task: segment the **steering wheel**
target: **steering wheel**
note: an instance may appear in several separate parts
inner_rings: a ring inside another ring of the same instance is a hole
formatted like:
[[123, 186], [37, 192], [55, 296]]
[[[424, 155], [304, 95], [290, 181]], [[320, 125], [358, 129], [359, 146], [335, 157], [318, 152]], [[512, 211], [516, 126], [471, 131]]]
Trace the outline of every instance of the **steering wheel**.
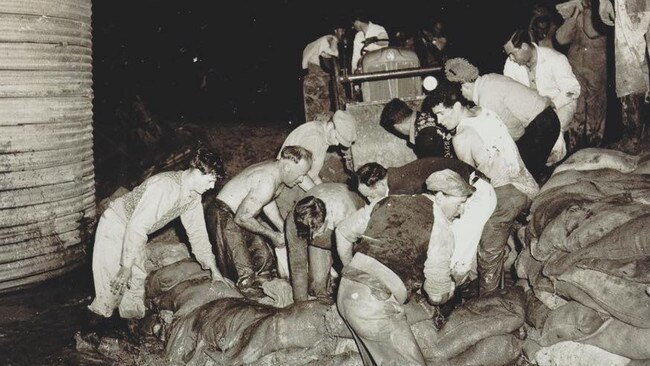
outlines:
[[366, 49], [369, 45], [385, 41], [388, 42], [391, 40], [387, 39], [381, 39], [376, 37], [372, 37], [365, 40], [363, 45], [360, 51], [360, 53], [362, 56], [371, 51]]

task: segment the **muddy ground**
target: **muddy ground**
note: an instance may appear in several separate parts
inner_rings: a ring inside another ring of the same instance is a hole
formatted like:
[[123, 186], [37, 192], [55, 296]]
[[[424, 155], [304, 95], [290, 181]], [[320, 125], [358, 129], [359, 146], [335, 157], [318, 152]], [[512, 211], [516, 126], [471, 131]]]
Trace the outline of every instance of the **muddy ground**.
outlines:
[[[161, 343], [154, 339], [143, 338], [138, 340], [128, 336], [127, 324], [119, 321], [111, 322], [103, 339], [88, 337], [83, 339], [75, 336], [79, 331], [86, 335], [90, 331], [87, 307], [93, 296], [91, 268], [86, 262], [75, 271], [47, 283], [17, 293], [0, 295], [0, 365], [165, 365], [160, 357]], [[188, 139], [201, 138], [208, 146], [218, 149], [231, 176], [252, 163], [274, 157], [283, 140], [293, 126], [249, 126], [241, 124], [215, 127], [198, 126], [185, 126], [185, 131], [191, 131]], [[137, 180], [133, 174], [119, 179], [98, 181], [98, 202], [124, 182], [133, 182]], [[650, 148], [650, 138], [642, 142], [626, 141], [611, 146], [626, 152], [635, 153]], [[99, 177], [115, 177], [107, 166], [97, 168]], [[166, 231], [162, 235], [174, 235], [173, 231]]]

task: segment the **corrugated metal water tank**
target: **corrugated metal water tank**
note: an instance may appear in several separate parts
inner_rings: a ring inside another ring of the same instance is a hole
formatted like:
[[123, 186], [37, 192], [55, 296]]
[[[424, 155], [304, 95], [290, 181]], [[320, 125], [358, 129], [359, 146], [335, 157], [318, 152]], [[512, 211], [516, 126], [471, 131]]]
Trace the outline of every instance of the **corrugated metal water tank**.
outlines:
[[85, 256], [85, 238], [89, 228], [87, 224], [95, 215], [92, 119], [92, 69], [91, 0], [0, 0], [0, 293], [28, 286], [54, 277], [73, 269]]

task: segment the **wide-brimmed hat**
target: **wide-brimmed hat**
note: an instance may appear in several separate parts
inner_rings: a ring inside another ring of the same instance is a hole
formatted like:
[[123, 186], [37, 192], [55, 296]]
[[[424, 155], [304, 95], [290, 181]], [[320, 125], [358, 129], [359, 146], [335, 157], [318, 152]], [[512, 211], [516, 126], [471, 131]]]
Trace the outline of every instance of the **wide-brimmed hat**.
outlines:
[[426, 185], [428, 190], [434, 192], [441, 192], [448, 195], [460, 197], [468, 196], [474, 193], [476, 189], [467, 182], [456, 172], [449, 169], [446, 169], [432, 173], [426, 180]]

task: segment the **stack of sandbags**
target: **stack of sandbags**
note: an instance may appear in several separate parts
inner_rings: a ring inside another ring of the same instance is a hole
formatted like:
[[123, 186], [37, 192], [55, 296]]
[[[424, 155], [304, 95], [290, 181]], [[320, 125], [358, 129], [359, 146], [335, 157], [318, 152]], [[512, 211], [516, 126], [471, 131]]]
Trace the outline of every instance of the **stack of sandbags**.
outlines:
[[[547, 361], [557, 365], [598, 364], [607, 358], [600, 351], [612, 353], [610, 365], [622, 360], [613, 361], [616, 357], [623, 356], [624, 361], [650, 359], [650, 297], [646, 292], [650, 279], [650, 175], [636, 173], [642, 158], [602, 149], [585, 149], [571, 156], [565, 164], [558, 167], [533, 202], [524, 240], [526, 247], [517, 259], [517, 272], [520, 277], [526, 278], [536, 298], [527, 302], [527, 322], [535, 328], [529, 337], [539, 345], [529, 356], [542, 364]], [[570, 360], [561, 357], [562, 353], [600, 358], [576, 361], [574, 355]]]

